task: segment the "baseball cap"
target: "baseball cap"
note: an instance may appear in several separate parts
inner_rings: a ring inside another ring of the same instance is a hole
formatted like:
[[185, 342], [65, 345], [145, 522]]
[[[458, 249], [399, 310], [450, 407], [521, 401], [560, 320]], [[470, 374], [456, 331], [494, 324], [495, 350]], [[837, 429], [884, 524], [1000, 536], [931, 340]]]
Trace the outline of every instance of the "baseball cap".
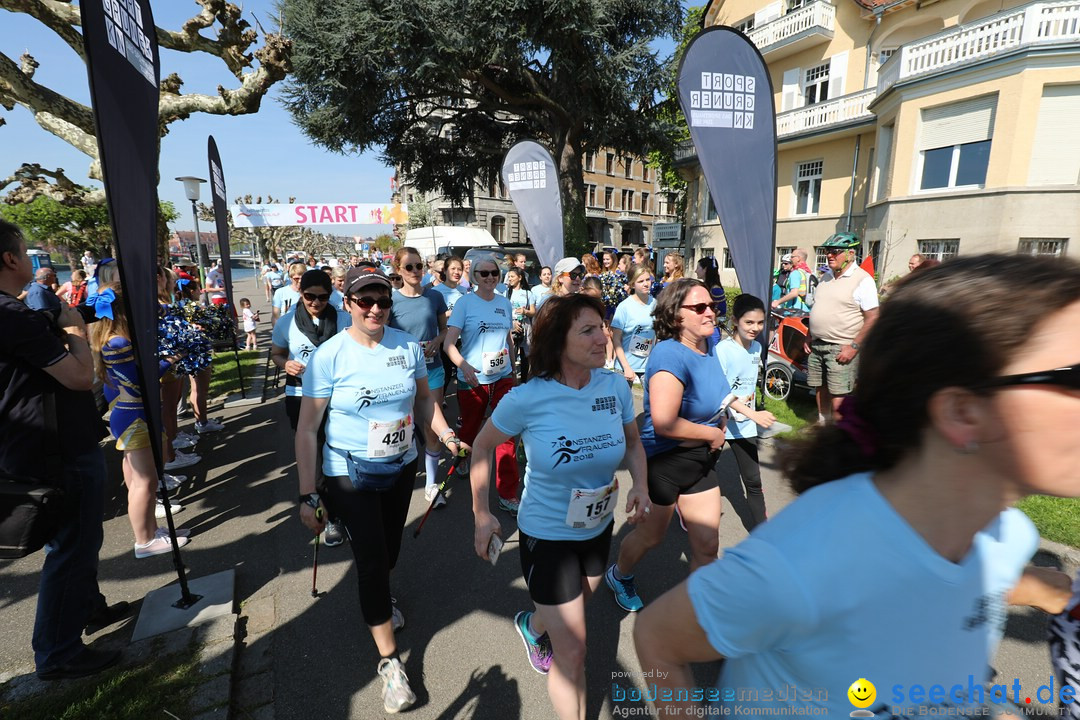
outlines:
[[349, 269], [346, 275], [345, 286], [345, 294], [350, 295], [363, 288], [373, 285], [377, 285], [390, 289], [392, 288], [389, 278], [382, 270], [375, 267], [367, 266], [362, 267], [356, 267]]
[[579, 268], [585, 269], [579, 259], [572, 257], [565, 257], [556, 263], [554, 270], [555, 275], [558, 276], [566, 273], [570, 273]]
[[793, 262], [793, 258], [791, 253], [785, 253], [780, 259], [780, 263], [789, 263]]

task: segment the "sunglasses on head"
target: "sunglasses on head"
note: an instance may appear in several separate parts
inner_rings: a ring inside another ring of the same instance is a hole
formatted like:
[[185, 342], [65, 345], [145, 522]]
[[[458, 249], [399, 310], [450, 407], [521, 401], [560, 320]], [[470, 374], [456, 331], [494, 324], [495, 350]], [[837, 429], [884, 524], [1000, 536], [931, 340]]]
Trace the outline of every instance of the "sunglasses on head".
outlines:
[[680, 305], [681, 308], [693, 310], [696, 314], [700, 315], [704, 314], [707, 309], [711, 309], [715, 310], [717, 303], [698, 303], [694, 304], [686, 304]]
[[388, 309], [392, 307], [393, 303], [392, 299], [387, 296], [372, 297], [368, 296], [354, 297], [349, 299], [362, 310], [368, 310], [377, 305], [381, 309]]
[[310, 302], [318, 301], [323, 302], [327, 302], [330, 297], [329, 293], [316, 294], [307, 292], [303, 292], [302, 295], [304, 299]]
[[424, 268], [422, 263], [411, 263], [400, 266], [406, 271], [411, 272], [417, 271], [418, 272], [423, 270]]
[[476, 270], [475, 273], [478, 277], [482, 278], [493, 277], [498, 277], [500, 271], [496, 270]]
[[998, 377], [978, 385], [975, 389], [992, 389], [1028, 385], [1046, 385], [1065, 388], [1073, 390], [1080, 390], [1080, 364], [1049, 370], [1025, 373]]

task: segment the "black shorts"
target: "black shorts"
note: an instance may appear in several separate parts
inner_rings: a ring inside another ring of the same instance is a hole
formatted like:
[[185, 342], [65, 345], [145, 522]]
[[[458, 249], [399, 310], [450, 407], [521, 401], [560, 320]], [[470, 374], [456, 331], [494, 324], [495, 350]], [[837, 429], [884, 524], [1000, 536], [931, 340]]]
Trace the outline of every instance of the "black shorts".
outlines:
[[648, 474], [648, 485], [650, 500], [655, 504], [663, 506], [673, 506], [680, 495], [694, 494], [710, 490], [719, 486], [718, 480], [712, 469], [711, 451], [707, 445], [693, 447], [677, 447], [648, 458], [647, 462]]
[[302, 396], [285, 395], [285, 410], [292, 430], [295, 434], [298, 425], [298, 421], [302, 402]]
[[607, 567], [614, 524], [613, 520], [601, 534], [588, 540], [576, 541], [544, 540], [530, 536], [519, 530], [521, 567], [532, 601], [542, 605], [559, 605], [570, 601], [582, 594], [582, 578], [587, 577], [597, 577], [603, 574]]

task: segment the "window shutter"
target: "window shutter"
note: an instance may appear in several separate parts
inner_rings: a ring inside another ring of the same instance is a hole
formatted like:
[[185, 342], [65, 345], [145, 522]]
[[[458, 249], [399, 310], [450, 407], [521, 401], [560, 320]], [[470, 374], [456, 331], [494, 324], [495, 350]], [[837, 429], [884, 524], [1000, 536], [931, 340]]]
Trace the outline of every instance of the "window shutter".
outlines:
[[834, 99], [845, 94], [845, 83], [846, 73], [848, 66], [848, 51], [844, 51], [835, 55], [830, 58], [829, 78], [829, 91], [828, 95], [829, 99]]
[[1045, 86], [1042, 95], [1029, 171], [1028, 185], [1067, 184], [1080, 184], [1080, 122], [1080, 85]]
[[782, 83], [781, 111], [791, 110], [801, 106], [801, 97], [800, 87], [801, 69], [797, 67], [784, 72]]
[[778, 0], [767, 5], [763, 8], [755, 13], [754, 18], [755, 28], [760, 27], [765, 23], [780, 17], [782, 10], [782, 1]]
[[921, 110], [922, 126], [919, 145], [919, 150], [927, 150], [974, 142], [991, 140], [995, 115], [997, 95], [992, 94], [947, 105]]

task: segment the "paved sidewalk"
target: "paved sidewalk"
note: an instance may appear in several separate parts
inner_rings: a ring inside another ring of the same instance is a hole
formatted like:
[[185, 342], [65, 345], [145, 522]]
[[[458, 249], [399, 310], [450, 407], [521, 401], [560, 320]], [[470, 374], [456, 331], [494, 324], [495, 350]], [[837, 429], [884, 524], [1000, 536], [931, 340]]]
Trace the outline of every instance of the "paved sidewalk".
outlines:
[[[311, 598], [313, 541], [297, 517], [292, 438], [280, 397], [271, 387], [266, 404], [213, 412], [225, 418], [226, 430], [199, 442], [203, 463], [192, 468], [194, 479], [178, 493], [185, 509], [176, 520], [193, 531], [193, 542], [182, 551], [192, 578], [235, 567], [239, 618], [231, 687], [232, 718], [263, 720], [344, 720], [382, 717], [381, 684], [375, 672], [378, 655], [360, 616], [350, 545], [319, 549], [318, 598]], [[473, 554], [471, 504], [466, 480], [452, 480], [448, 506], [433, 513], [418, 540], [411, 537], [426, 508], [418, 477], [393, 588], [408, 623], [397, 639], [418, 701], [409, 718], [551, 718], [545, 680], [529, 667], [511, 622], [515, 612], [530, 606], [519, 564], [514, 521], [504, 513], [497, 513], [509, 542], [496, 568], [481, 561]], [[611, 683], [640, 672], [631, 638], [633, 620], [617, 607], [603, 585], [588, 608], [588, 718], [612, 718]], [[115, 484], [101, 557], [101, 585], [109, 599], [135, 601], [174, 578], [168, 556], [136, 561], [131, 550], [130, 527], [120, 504], [118, 453], [108, 450]], [[0, 615], [5, 641], [0, 647], [0, 680], [32, 672], [30, 636], [41, 553], [19, 561], [0, 564]], [[1001, 678], [1019, 678], [1026, 689], [1046, 683], [1050, 673], [1043, 637], [1045, 621], [1033, 611], [1011, 612], [1006, 637], [996, 665]], [[638, 585], [646, 604], [687, 576], [687, 537], [674, 524], [665, 543], [647, 556], [638, 569]], [[724, 482], [725, 512], [721, 524], [721, 547], [731, 546], [747, 535], [740, 520], [748, 513], [729, 453], [718, 464]], [[764, 451], [763, 478], [771, 515], [793, 498], [775, 471], [772, 450]], [[262, 293], [249, 279], [238, 279], [238, 291], [271, 316]], [[1045, 565], [1062, 553], [1075, 570], [1076, 554], [1047, 544], [1038, 560]], [[134, 621], [105, 632], [102, 641], [125, 644]], [[699, 684], [715, 682], [716, 666], [696, 667]], [[618, 511], [614, 546], [627, 532]], [[260, 342], [269, 345], [269, 321], [260, 325]]]

